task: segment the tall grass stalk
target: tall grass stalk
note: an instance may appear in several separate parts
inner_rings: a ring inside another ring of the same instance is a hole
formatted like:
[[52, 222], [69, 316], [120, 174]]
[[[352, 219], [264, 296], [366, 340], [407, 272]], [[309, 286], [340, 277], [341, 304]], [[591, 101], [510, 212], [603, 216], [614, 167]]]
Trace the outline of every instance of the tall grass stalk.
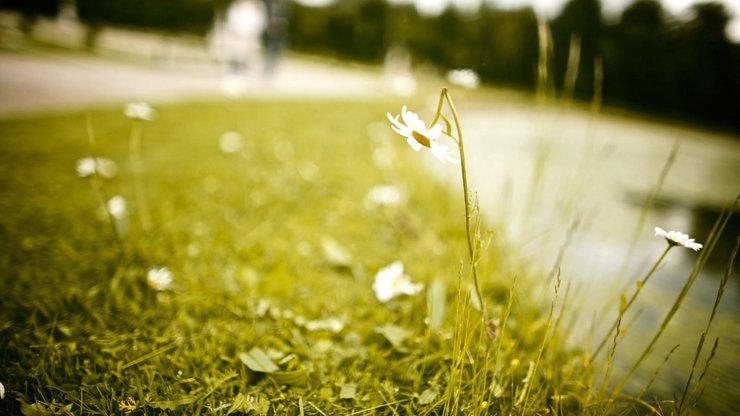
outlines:
[[591, 105], [591, 110], [592, 114], [599, 114], [601, 110], [602, 103], [603, 97], [603, 80], [604, 76], [603, 63], [603, 58], [600, 56], [596, 56], [594, 59], [594, 82], [593, 86], [594, 90]]
[[[628, 247], [628, 251], [623, 261], [617, 276], [621, 277], [625, 275], [628, 267], [632, 260], [638, 239], [642, 232], [648, 215], [652, 210], [656, 200], [675, 161], [680, 146], [677, 139], [672, 148], [666, 161], [663, 166], [656, 182], [652, 189], [643, 202], [640, 212], [639, 218], [635, 227]], [[617, 299], [611, 298], [605, 302], [600, 314], [607, 315]], [[628, 282], [622, 286], [621, 292], [627, 291], [631, 284]]]
[[674, 316], [681, 307], [687, 295], [713, 251], [737, 204], [740, 199], [740, 195], [738, 195], [731, 207], [722, 213], [714, 225], [707, 239], [706, 244], [694, 268], [666, 316], [662, 322], [659, 329], [625, 376], [613, 388], [611, 396], [613, 397], [622, 390], [637, 369], [649, 354], [668, 326]]
[[711, 363], [715, 356], [719, 345], [719, 338], [717, 337], [714, 342], [713, 346], [703, 368], [702, 372], [699, 377], [697, 382], [692, 392], [693, 401], [689, 407], [693, 407], [700, 399], [703, 394], [705, 387], [703, 384], [703, 381], [710, 367]]
[[[551, 69], [550, 67], [553, 49], [552, 35], [548, 23], [546, 19], [538, 19], [538, 46], [537, 83], [536, 100], [540, 108], [544, 108], [549, 94], [551, 81]], [[543, 127], [544, 123], [538, 123], [538, 135], [540, 139], [537, 144], [535, 159], [532, 174], [532, 184], [529, 190], [528, 200], [522, 220], [522, 229], [527, 230], [533, 214], [544, 176], [547, 159], [549, 151], [546, 141], [541, 138], [544, 134]]]
[[704, 343], [716, 315], [716, 312], [724, 294], [729, 277], [732, 273], [736, 255], [740, 246], [740, 236], [737, 236], [735, 246], [729, 257], [725, 272], [720, 282], [718, 290], [712, 310], [705, 329], [700, 338], [693, 360], [691, 369], [682, 394], [677, 404], [676, 410], [676, 414], [679, 415], [685, 410], [686, 402], [688, 393], [694, 374], [697, 363], [703, 349]]
[[627, 300], [623, 298], [623, 300], [620, 305], [619, 312], [617, 317], [606, 334], [593, 353], [592, 358], [596, 358], [605, 345], [607, 341], [611, 336], [611, 335], [618, 326], [627, 311], [631, 306], [639, 295], [642, 289], [649, 280], [654, 274], [668, 253], [674, 246], [669, 244], [663, 252], [650, 270], [643, 279], [638, 281], [636, 289], [632, 296]]
[[680, 346], [680, 344], [677, 344], [667, 353], [664, 359], [654, 372], [650, 380], [646, 384], [640, 392], [637, 399], [641, 399], [649, 390], [657, 379], [662, 369], [668, 362], [673, 354]]
[[96, 149], [96, 140], [91, 116], [88, 114], [86, 118], [86, 129], [90, 151], [90, 155], [94, 162], [95, 166], [90, 182], [101, 209], [105, 213], [106, 217], [116, 241], [120, 248], [122, 249], [122, 236], [116, 224], [116, 219], [108, 208], [106, 202], [108, 198], [102, 184], [102, 179], [99, 173], [98, 160]]
[[554, 314], [555, 308], [557, 304], [561, 282], [560, 272], [558, 271], [554, 287], [554, 295], [550, 307], [542, 341], [538, 349], [537, 356], [527, 378], [529, 380], [525, 385], [524, 390], [521, 396], [523, 398], [522, 403], [524, 404], [521, 410], [523, 414], [527, 414], [527, 401], [533, 384], [536, 377], [538, 368], [543, 355], [551, 338], [552, 321]]
[[623, 276], [632, 259], [639, 237], [643, 230], [648, 215], [651, 211], [661, 191], [669, 172], [674, 164], [681, 144], [676, 140], [673, 145], [666, 161], [662, 168], [657, 181], [652, 189], [643, 202], [638, 220], [628, 247], [628, 252], [624, 259], [622, 266], [618, 275]]
[[537, 72], [538, 76], [537, 85], [537, 101], [542, 104], [546, 101], [551, 81], [549, 74], [551, 73], [550, 66], [551, 57], [553, 50], [552, 34], [548, 23], [546, 19], [540, 18], [538, 21], [538, 57]]
[[133, 176], [133, 181], [134, 193], [136, 204], [136, 209], [143, 231], [148, 234], [152, 228], [152, 222], [150, 216], [148, 204], [143, 188], [142, 175], [143, 162], [142, 155], [142, 150], [143, 122], [139, 120], [133, 120], [129, 138], [129, 159]]
[[562, 98], [566, 105], [570, 105], [573, 99], [575, 87], [578, 76], [580, 64], [581, 46], [581, 39], [579, 35], [575, 33], [573, 33], [570, 38], [570, 42], [568, 56], [566, 72], [564, 79]]

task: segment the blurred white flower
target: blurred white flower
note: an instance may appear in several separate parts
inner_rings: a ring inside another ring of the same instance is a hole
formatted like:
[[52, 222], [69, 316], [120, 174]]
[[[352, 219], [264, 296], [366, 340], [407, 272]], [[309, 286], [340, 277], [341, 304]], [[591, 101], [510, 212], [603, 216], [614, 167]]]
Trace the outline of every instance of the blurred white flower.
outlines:
[[113, 160], [106, 158], [97, 158], [87, 157], [78, 160], [76, 164], [76, 170], [79, 177], [88, 177], [94, 175], [96, 171], [102, 177], [107, 178], [111, 178], [115, 176], [117, 172], [117, 165]]
[[221, 92], [228, 98], [235, 99], [239, 98], [245, 95], [248, 89], [247, 81], [244, 77], [237, 75], [231, 74], [233, 75], [228, 75], [221, 78], [220, 85]]
[[327, 262], [335, 266], [342, 267], [349, 267], [352, 265], [353, 257], [351, 253], [334, 239], [330, 237], [323, 237], [321, 243], [321, 247], [324, 258]]
[[345, 322], [337, 318], [331, 318], [320, 320], [313, 320], [305, 322], [304, 326], [307, 330], [312, 331], [329, 331], [334, 333], [338, 333], [342, 331], [345, 326]]
[[389, 74], [387, 77], [387, 82], [392, 92], [401, 97], [409, 97], [414, 95], [418, 89], [418, 85], [416, 80], [411, 73], [405, 72], [399, 72], [397, 73]]
[[147, 284], [152, 288], [159, 291], [167, 290], [171, 285], [173, 280], [171, 271], [166, 267], [159, 268], [154, 268], [149, 270], [147, 276]]
[[224, 153], [230, 154], [239, 152], [243, 146], [243, 136], [239, 133], [234, 131], [230, 131], [223, 134], [220, 138], [219, 142], [221, 151]]
[[127, 203], [125, 199], [121, 196], [117, 195], [108, 200], [107, 205], [107, 209], [111, 216], [115, 218], [120, 220], [125, 218], [127, 214]]
[[680, 246], [691, 249], [695, 251], [699, 251], [703, 246], [703, 245], [695, 242], [694, 239], [689, 237], [689, 235], [676, 231], [666, 231], [659, 227], [655, 227], [655, 236], [663, 237], [667, 241], [669, 245], [674, 246]]
[[399, 205], [402, 199], [402, 194], [398, 187], [391, 185], [376, 185], [369, 190], [365, 197], [365, 201], [366, 205], [371, 206], [377, 205], [382, 206], [395, 206]]
[[423, 284], [419, 283], [412, 283], [409, 276], [404, 273], [404, 267], [402, 261], [396, 261], [383, 268], [377, 273], [372, 287], [378, 300], [384, 303], [400, 295], [417, 295], [423, 288]]
[[0, 382], [0, 399], [4, 399], [5, 395], [5, 389], [4, 385]]
[[155, 111], [151, 108], [149, 104], [145, 102], [133, 102], [126, 105], [124, 112], [125, 116], [131, 119], [137, 120], [148, 121], [152, 121], [154, 118]]
[[480, 80], [478, 74], [474, 71], [470, 69], [457, 69], [451, 70], [447, 73], [447, 80], [452, 84], [460, 86], [467, 89], [474, 89], [478, 88], [480, 84]]
[[437, 124], [429, 129], [426, 128], [425, 124], [416, 113], [407, 110], [405, 104], [402, 108], [400, 116], [403, 122], [399, 121], [399, 115], [394, 117], [388, 112], [387, 117], [391, 123], [391, 128], [398, 134], [407, 138], [407, 143], [416, 151], [420, 150], [424, 147], [430, 148], [433, 156], [443, 163], [458, 163], [459, 161], [453, 157], [448, 150], [447, 146], [440, 145], [436, 142], [443, 129], [442, 124]]

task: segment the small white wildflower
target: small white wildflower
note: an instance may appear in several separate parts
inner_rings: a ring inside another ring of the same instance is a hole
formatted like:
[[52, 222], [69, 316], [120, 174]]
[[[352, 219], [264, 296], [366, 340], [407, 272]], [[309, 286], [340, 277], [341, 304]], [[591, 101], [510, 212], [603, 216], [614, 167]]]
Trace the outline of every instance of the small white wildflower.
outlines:
[[404, 267], [402, 261], [395, 261], [377, 272], [373, 285], [373, 289], [378, 300], [384, 303], [400, 295], [417, 295], [423, 288], [423, 284], [419, 283], [412, 283], [409, 276], [404, 273]]
[[245, 78], [237, 75], [229, 75], [223, 77], [220, 82], [220, 88], [222, 93], [228, 98], [232, 99], [236, 99], [241, 97], [245, 95], [248, 89], [247, 82]]
[[325, 260], [332, 265], [339, 267], [349, 267], [352, 265], [353, 257], [351, 253], [343, 246], [331, 237], [323, 237], [321, 243], [321, 249]]
[[375, 205], [391, 207], [399, 205], [402, 199], [402, 194], [398, 187], [391, 185], [376, 185], [369, 190], [365, 197], [365, 204], [371, 206]]
[[97, 158], [87, 157], [78, 160], [76, 164], [76, 170], [79, 177], [88, 177], [93, 175], [97, 172], [101, 176], [105, 178], [111, 178], [115, 176], [117, 172], [117, 165], [113, 160], [106, 158]]
[[131, 119], [138, 120], [147, 121], [151, 121], [154, 119], [155, 111], [151, 108], [149, 104], [145, 102], [133, 102], [126, 105], [124, 112], [125, 116]]
[[676, 231], [666, 231], [659, 227], [655, 227], [655, 236], [663, 237], [667, 241], [669, 245], [674, 246], [682, 246], [691, 249], [695, 251], [699, 251], [703, 246], [703, 245], [695, 242], [694, 239], [689, 237], [689, 235]]
[[304, 326], [307, 330], [312, 331], [329, 331], [335, 333], [339, 333], [344, 329], [345, 325], [344, 321], [337, 318], [329, 318], [327, 319], [306, 321]]
[[399, 72], [387, 76], [387, 83], [393, 93], [401, 97], [410, 97], [417, 93], [418, 87], [418, 83], [411, 73], [405, 72]]
[[173, 280], [171, 271], [166, 267], [160, 268], [154, 268], [149, 270], [147, 276], [147, 284], [152, 288], [159, 291], [167, 290], [171, 285]]
[[0, 399], [4, 399], [5, 395], [5, 389], [4, 385], [0, 382]]
[[121, 196], [117, 195], [108, 200], [107, 205], [107, 209], [111, 216], [115, 218], [120, 220], [125, 218], [127, 214], [127, 204], [125, 199]]
[[428, 129], [416, 113], [407, 110], [407, 106], [403, 106], [401, 112], [400, 116], [403, 122], [400, 121], [398, 115], [394, 117], [388, 112], [387, 117], [391, 123], [391, 128], [398, 134], [407, 138], [407, 142], [415, 151], [419, 151], [424, 147], [430, 148], [433, 155], [443, 163], [459, 163], [457, 159], [453, 158], [448, 150], [447, 146], [439, 145], [436, 140], [442, 132], [443, 128], [441, 124], [436, 124]]
[[447, 72], [447, 80], [452, 84], [460, 86], [467, 89], [474, 89], [478, 88], [480, 84], [480, 80], [478, 74], [471, 69], [457, 69]]
[[230, 154], [239, 152], [243, 146], [243, 136], [239, 133], [234, 131], [230, 131], [223, 134], [220, 138], [219, 143], [221, 151], [224, 153]]

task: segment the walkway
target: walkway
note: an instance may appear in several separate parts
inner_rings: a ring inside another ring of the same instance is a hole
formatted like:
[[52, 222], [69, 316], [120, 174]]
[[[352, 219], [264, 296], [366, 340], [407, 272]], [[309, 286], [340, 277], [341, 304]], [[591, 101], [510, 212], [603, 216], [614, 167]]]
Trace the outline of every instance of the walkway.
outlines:
[[[216, 63], [201, 40], [183, 37], [176, 38], [115, 29], [106, 29], [100, 39], [99, 48], [94, 55], [77, 50], [83, 29], [73, 21], [41, 21], [35, 31], [35, 43], [30, 44], [16, 30], [14, 16], [0, 12], [0, 117], [46, 111], [66, 111], [98, 105], [117, 105], [130, 101], [170, 102], [191, 99], [216, 98], [222, 96], [224, 68]], [[380, 72], [306, 58], [284, 57], [275, 73], [267, 79], [261, 72], [261, 62], [255, 61], [241, 80], [242, 96], [252, 98], [370, 98], [378, 96], [384, 91]], [[37, 46], [48, 42], [63, 49]]]

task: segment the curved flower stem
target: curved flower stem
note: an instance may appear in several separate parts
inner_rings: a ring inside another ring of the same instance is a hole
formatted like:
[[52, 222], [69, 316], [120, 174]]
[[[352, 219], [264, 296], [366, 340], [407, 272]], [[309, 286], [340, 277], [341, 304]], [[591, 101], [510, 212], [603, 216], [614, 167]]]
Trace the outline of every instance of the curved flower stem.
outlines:
[[662, 261], [663, 261], [667, 254], [674, 245], [669, 244], [654, 265], [644, 278], [640, 281], [638, 281], [637, 289], [626, 303], [620, 309], [619, 315], [592, 355], [592, 359], [596, 357], [603, 348], [613, 332], [617, 327], [619, 323], [626, 311], [634, 302], [641, 290], [656, 271]]
[[481, 312], [485, 315], [485, 305], [480, 288], [473, 239], [471, 232], [471, 220], [472, 212], [470, 204], [470, 198], [468, 186], [463, 137], [457, 112], [449, 94], [447, 88], [443, 88], [440, 95], [440, 99], [432, 125], [434, 125], [441, 115], [442, 104], [446, 101], [453, 117], [457, 133], [457, 144], [459, 149], [462, 181], [465, 207], [466, 232], [469, 258], [473, 274], [473, 282], [477, 297], [481, 308]]

